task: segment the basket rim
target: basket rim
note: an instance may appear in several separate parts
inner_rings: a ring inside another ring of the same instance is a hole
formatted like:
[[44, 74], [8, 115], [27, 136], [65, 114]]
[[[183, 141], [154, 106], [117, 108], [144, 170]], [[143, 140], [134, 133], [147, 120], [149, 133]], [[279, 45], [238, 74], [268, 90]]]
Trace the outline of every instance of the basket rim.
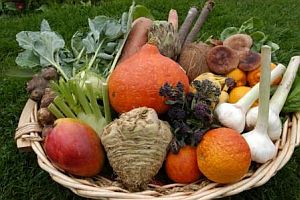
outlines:
[[[232, 184], [228, 184], [224, 185], [211, 182], [205, 185], [200, 185], [201, 181], [191, 184], [181, 184], [175, 183], [161, 186], [153, 184], [149, 184], [149, 189], [139, 192], [130, 192], [117, 185], [113, 184], [110, 180], [101, 176], [97, 176], [96, 179], [105, 186], [100, 186], [91, 181], [91, 179], [83, 178], [81, 179], [70, 176], [57, 169], [48, 159], [42, 147], [41, 142], [43, 140], [39, 135], [41, 129], [37, 122], [37, 110], [38, 104], [29, 99], [28, 100], [20, 117], [18, 128], [16, 129], [15, 140], [20, 141], [27, 142], [30, 146], [37, 156], [38, 165], [44, 170], [48, 172], [51, 178], [56, 182], [69, 189], [77, 195], [88, 198], [97, 199], [155, 199], [173, 200], [182, 199], [186, 199], [190, 200], [197, 199], [209, 199], [230, 196], [237, 194], [243, 191], [258, 187], [264, 184], [280, 170], [291, 158], [295, 148], [300, 145], [300, 113], [293, 113], [291, 119], [288, 118], [283, 125], [283, 131], [280, 139], [275, 142], [277, 152], [275, 157], [271, 160], [257, 168], [255, 172], [249, 173], [240, 181]], [[194, 192], [182, 190], [185, 188], [199, 186]]]

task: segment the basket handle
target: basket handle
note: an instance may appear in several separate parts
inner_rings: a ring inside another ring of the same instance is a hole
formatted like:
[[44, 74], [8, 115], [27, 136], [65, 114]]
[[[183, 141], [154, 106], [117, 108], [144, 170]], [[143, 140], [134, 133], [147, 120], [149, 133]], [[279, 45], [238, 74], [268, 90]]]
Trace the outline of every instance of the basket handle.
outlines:
[[32, 138], [30, 133], [35, 132], [40, 132], [43, 130], [42, 129], [39, 124], [38, 124], [35, 116], [36, 116], [37, 103], [30, 99], [29, 98], [21, 114], [18, 125], [18, 128], [16, 129], [15, 136], [17, 147], [20, 151], [32, 151], [31, 144], [31, 140], [39, 140], [39, 138]]

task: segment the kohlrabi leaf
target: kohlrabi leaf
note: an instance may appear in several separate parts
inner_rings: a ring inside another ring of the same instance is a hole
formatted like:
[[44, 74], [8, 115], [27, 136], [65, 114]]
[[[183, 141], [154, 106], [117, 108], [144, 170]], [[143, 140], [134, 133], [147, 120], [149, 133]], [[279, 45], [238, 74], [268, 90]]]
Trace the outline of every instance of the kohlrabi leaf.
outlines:
[[122, 32], [126, 34], [127, 30], [127, 24], [129, 16], [130, 15], [126, 12], [125, 11], [122, 15], [121, 20]]
[[109, 38], [111, 40], [117, 39], [118, 38], [124, 34], [122, 31], [122, 26], [118, 21], [114, 20], [109, 20], [106, 25], [105, 36]]
[[154, 18], [149, 9], [142, 5], [136, 5], [133, 12], [133, 20], [134, 20], [140, 17], [144, 17], [154, 20]]
[[93, 19], [89, 19], [88, 21], [89, 25], [89, 29], [90, 28], [92, 32], [96, 32], [98, 31], [99, 33], [104, 32], [104, 29], [106, 29], [106, 25], [109, 20], [110, 20], [112, 19], [106, 16], [97, 16]]
[[32, 50], [26, 49], [26, 50], [18, 54], [18, 57], [17, 55], [15, 62], [16, 60], [16, 64], [22, 67], [27, 67], [32, 68], [38, 66], [40, 64], [39, 57], [34, 54]]
[[40, 37], [40, 39], [34, 42], [34, 46], [33, 48], [36, 53], [40, 56], [40, 62], [41, 66], [47, 66], [51, 65], [55, 66], [59, 62], [56, 58], [56, 55], [60, 49], [64, 48], [65, 43], [63, 39], [58, 35], [53, 32], [47, 32], [41, 32]]
[[43, 19], [40, 27], [41, 32], [46, 31], [51, 31], [50, 25], [49, 24], [47, 20]]
[[118, 43], [114, 42], [108, 42], [105, 47], [104, 51], [107, 53], [112, 54], [115, 50], [118, 45]]
[[59, 52], [65, 47], [65, 43], [62, 37], [58, 34], [52, 31], [51, 30], [49, 25], [47, 21], [43, 20], [41, 24], [41, 31], [39, 32], [24, 31], [20, 32], [16, 35], [16, 39], [19, 44], [25, 51], [19, 54], [16, 60], [17, 64], [23, 67], [27, 67], [31, 68], [38, 65], [42, 67], [46, 67], [51, 65], [55, 67], [65, 79], [69, 79], [69, 71], [73, 71], [68, 69], [66, 72], [64, 71], [65, 67], [60, 64], [61, 60], [59, 56]]
[[38, 40], [40, 39], [40, 32], [24, 31], [22, 31], [18, 33], [17, 32], [16, 39], [20, 47], [22, 47], [24, 49], [32, 50], [33, 48], [33, 43]]
[[71, 41], [71, 48], [73, 52], [74, 55], [77, 56], [78, 56], [78, 55], [82, 50], [84, 47], [82, 41], [84, 34], [81, 32], [78, 31], [72, 36]]
[[114, 56], [106, 53], [101, 52], [101, 53], [98, 54], [99, 58], [101, 58], [107, 60], [113, 60]]
[[225, 29], [221, 32], [220, 37], [220, 39], [223, 41], [230, 36], [238, 33], [238, 28], [234, 27], [229, 27]]
[[125, 44], [128, 37], [129, 33], [130, 32], [133, 20], [133, 14], [135, 10], [135, 3], [133, 2], [128, 12], [127, 30], [125, 35], [123, 39], [120, 40], [117, 48], [117, 52], [114, 58], [113, 62], [110, 67], [110, 69], [106, 70], [105, 77], [107, 77], [114, 69], [118, 61], [120, 56], [121, 56], [122, 50]]
[[86, 50], [86, 53], [88, 57], [88, 63], [86, 66], [86, 70], [92, 70], [98, 73], [100, 73], [105, 77], [107, 77], [112, 68], [113, 65], [115, 65], [120, 55], [121, 48], [125, 42], [129, 31], [131, 29], [132, 17], [132, 12], [134, 5], [132, 5], [130, 9], [129, 13], [123, 13], [121, 18], [122, 19], [118, 20], [104, 16], [98, 16], [93, 19], [89, 19], [89, 25], [90, 31], [88, 32], [86, 37], [82, 39], [82, 43]]
[[83, 46], [85, 47], [86, 51], [88, 54], [93, 53], [95, 52], [98, 47], [97, 39], [95, 38], [93, 33], [89, 33], [82, 41]]

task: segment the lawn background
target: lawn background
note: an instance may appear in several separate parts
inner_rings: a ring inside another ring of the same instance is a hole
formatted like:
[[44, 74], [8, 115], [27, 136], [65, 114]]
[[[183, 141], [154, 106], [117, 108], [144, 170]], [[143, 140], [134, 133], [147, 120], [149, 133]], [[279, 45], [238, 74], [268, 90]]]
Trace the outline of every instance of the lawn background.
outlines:
[[[9, 69], [16, 68], [14, 60], [20, 50], [15, 40], [16, 33], [23, 30], [38, 30], [40, 23], [43, 18], [47, 19], [53, 29], [61, 34], [69, 46], [71, 35], [77, 30], [87, 26], [87, 19], [101, 14], [118, 17], [130, 6], [131, 0], [115, 1], [102, 1], [98, 7], [86, 7], [78, 5], [52, 5], [45, 12], [14, 16], [0, 17], [0, 199], [4, 200], [33, 199], [31, 200], [44, 199], [51, 200], [80, 199], [69, 190], [52, 181], [48, 174], [38, 167], [34, 153], [19, 153], [13, 139], [14, 132], [21, 112], [27, 98], [25, 91], [25, 84], [28, 79], [9, 77], [5, 75]], [[243, 22], [253, 16], [261, 18], [265, 23], [262, 31], [269, 35], [271, 40], [279, 44], [281, 48], [278, 54], [278, 60], [286, 66], [291, 56], [300, 54], [300, 16], [298, 0], [249, 0], [245, 1], [228, 0], [224, 1], [216, 0], [216, 5], [200, 33], [202, 39], [212, 35], [218, 35], [225, 28], [229, 26], [238, 26]], [[290, 199], [300, 199], [300, 148], [298, 148], [289, 162], [282, 170], [265, 185], [240, 194], [227, 199]], [[181, 23], [189, 7], [193, 5], [203, 5], [203, 1], [190, 0], [186, 1], [163, 0], [136, 1], [136, 3], [146, 5], [157, 19], [166, 19], [169, 8], [177, 9]]]

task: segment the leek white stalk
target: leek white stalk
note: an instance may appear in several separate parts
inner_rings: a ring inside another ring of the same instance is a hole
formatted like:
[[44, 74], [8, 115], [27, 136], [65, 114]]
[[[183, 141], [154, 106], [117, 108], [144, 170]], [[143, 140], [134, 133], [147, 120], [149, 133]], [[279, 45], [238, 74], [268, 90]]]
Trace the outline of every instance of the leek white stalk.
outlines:
[[[276, 91], [272, 97], [270, 103], [268, 125], [269, 123], [268, 131], [269, 137], [273, 140], [277, 140], [280, 138], [282, 131], [282, 123], [279, 116], [280, 112], [281, 111], [283, 107], [287, 97], [297, 73], [300, 62], [300, 56], [295, 56], [291, 58], [291, 59], [284, 75], [281, 82]], [[249, 110], [246, 115], [246, 126], [250, 129], [254, 127], [257, 120], [258, 112], [258, 107], [254, 107]]]
[[[217, 118], [222, 125], [235, 130], [239, 132], [240, 133], [244, 130], [245, 124], [245, 117], [246, 113], [254, 102], [257, 100], [259, 91], [259, 83], [258, 83], [245, 95], [237, 102], [234, 104], [226, 103], [222, 103], [218, 104], [215, 110], [215, 114]], [[282, 65], [278, 65], [275, 69], [272, 70], [271, 77], [271, 81], [273, 81], [279, 77], [284, 73], [285, 69], [286, 68]]]
[[262, 60], [262, 70], [260, 83], [259, 90], [259, 101], [260, 105], [258, 111], [258, 119], [255, 128], [251, 131], [244, 134], [243, 135], [248, 144], [250, 148], [252, 160], [259, 163], [264, 163], [271, 159], [275, 156], [276, 150], [275, 146], [271, 140], [268, 135], [268, 123], [265, 123], [268, 121], [270, 90], [270, 75], [271, 53], [271, 47], [264, 45], [261, 50]]

